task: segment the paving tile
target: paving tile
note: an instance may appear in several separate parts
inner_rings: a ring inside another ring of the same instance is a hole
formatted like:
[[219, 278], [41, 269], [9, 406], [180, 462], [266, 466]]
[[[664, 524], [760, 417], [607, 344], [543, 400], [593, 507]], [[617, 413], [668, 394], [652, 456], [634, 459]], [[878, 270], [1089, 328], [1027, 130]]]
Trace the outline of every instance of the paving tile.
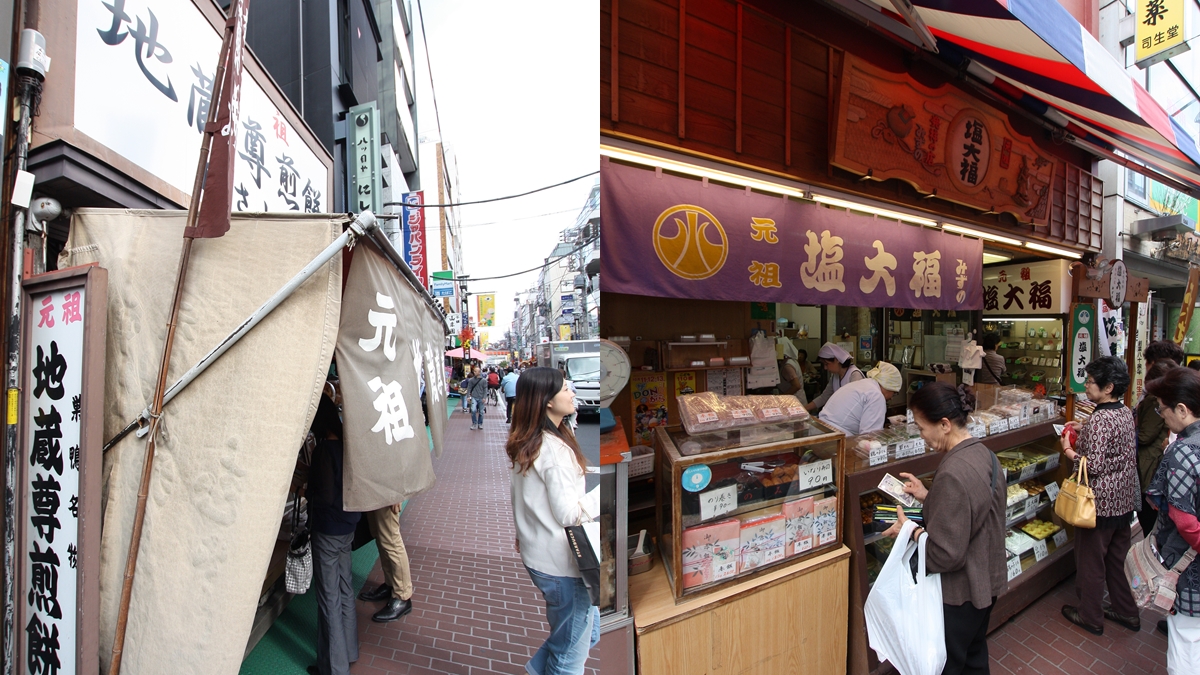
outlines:
[[[487, 409], [483, 431], [470, 431], [470, 417], [456, 410], [447, 423], [443, 456], [433, 459], [437, 482], [429, 491], [412, 499], [401, 516], [401, 530], [409, 556], [414, 585], [413, 612], [399, 621], [377, 625], [369, 617], [381, 604], [359, 603], [360, 660], [352, 669], [353, 675], [403, 675], [508, 673], [520, 675], [527, 661], [548, 635], [544, 601], [533, 585], [514, 547], [515, 535], [511, 513], [508, 460], [503, 447], [508, 434], [501, 410]], [[599, 655], [594, 651], [587, 664], [586, 675], [599, 675]], [[368, 588], [383, 581], [378, 563], [368, 577]]]

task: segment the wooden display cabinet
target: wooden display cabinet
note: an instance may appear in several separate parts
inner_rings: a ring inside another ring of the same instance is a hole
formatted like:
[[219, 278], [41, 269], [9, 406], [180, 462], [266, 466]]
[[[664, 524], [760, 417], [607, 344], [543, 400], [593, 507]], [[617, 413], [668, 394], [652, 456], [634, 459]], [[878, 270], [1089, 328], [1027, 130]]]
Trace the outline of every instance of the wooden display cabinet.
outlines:
[[[864, 522], [863, 500], [878, 492], [876, 488], [886, 473], [898, 477], [901, 472], [914, 474], [929, 484], [943, 458], [943, 453], [931, 452], [871, 466], [869, 460], [852, 451], [847, 454], [845, 541], [853, 553], [850, 574], [850, 607], [849, 672], [879, 675], [892, 671], [890, 665], [881, 665], [868, 645], [863, 607], [878, 569], [886, 559], [892, 540], [881, 537], [882, 524]], [[1007, 529], [1017, 528], [1034, 518], [1061, 526], [1064, 537], [1043, 539], [1046, 546], [1021, 552], [1010, 568], [1007, 592], [998, 597], [990, 617], [989, 632], [995, 629], [1074, 572], [1073, 529], [1055, 516], [1047, 493], [1043, 492], [1035, 499], [1006, 509]], [[1018, 472], [1005, 472], [1005, 481], [1009, 486], [1031, 480], [1059, 483], [1071, 473], [1071, 463], [1059, 460], [1058, 439], [1052, 425], [1065, 423], [1062, 418], [981, 438], [985, 445], [999, 456], [1019, 448], [1021, 452], [1044, 457]], [[1008, 559], [1015, 557], [1006, 550], [1003, 554]], [[894, 503], [885, 497], [883, 503]]]
[[733, 581], [742, 582], [782, 565], [788, 565], [842, 545], [842, 493], [845, 435], [812, 418], [802, 420], [690, 435], [681, 430], [655, 429], [657, 498], [656, 513], [662, 557], [675, 601], [716, 590]]

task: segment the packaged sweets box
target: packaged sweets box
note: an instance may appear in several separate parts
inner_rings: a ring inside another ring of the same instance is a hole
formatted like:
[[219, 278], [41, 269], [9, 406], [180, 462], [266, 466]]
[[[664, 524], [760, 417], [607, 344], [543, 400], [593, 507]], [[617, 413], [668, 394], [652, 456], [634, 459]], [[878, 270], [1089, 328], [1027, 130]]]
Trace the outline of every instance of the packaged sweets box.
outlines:
[[683, 587], [688, 588], [705, 584], [734, 576], [737, 572], [737, 561], [740, 550], [740, 522], [736, 517], [687, 529], [682, 534]]
[[786, 521], [777, 508], [774, 513], [763, 515], [756, 515], [760, 512], [739, 516], [740, 526], [741, 558], [739, 572], [748, 571], [785, 558], [784, 545], [786, 537]]
[[814, 511], [813, 534], [816, 547], [834, 542], [836, 538], [837, 516], [837, 496], [814, 501]]
[[811, 549], [813, 545], [814, 500], [810, 497], [784, 503], [781, 514], [785, 517], [786, 525], [785, 556], [791, 556]]

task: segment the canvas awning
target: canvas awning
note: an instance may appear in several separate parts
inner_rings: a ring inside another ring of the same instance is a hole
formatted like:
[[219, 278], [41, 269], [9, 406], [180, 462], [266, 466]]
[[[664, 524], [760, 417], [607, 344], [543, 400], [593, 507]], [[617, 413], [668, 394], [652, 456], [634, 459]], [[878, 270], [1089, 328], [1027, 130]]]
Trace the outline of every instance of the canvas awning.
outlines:
[[[1126, 72], [1121, 62], [1111, 54], [1057, 2], [1042, 0], [912, 0], [918, 14], [936, 39], [939, 56], [957, 66], [967, 63], [969, 72], [1008, 98], [1064, 128], [1104, 157], [1116, 152], [1132, 160], [1127, 166], [1157, 179], [1173, 179], [1194, 196], [1200, 196], [1200, 155], [1195, 140]], [[889, 0], [870, 0], [892, 19], [904, 22]]]

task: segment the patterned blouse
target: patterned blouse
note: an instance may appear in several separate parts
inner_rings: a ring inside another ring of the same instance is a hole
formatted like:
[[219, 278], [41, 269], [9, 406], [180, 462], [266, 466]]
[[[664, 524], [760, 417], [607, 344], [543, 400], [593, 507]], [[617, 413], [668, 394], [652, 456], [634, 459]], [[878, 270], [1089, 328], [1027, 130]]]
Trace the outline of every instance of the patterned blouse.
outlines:
[[[1156, 502], [1160, 513], [1157, 522], [1156, 544], [1166, 566], [1171, 568], [1190, 547], [1183, 539], [1171, 518], [1166, 516], [1167, 507], [1172, 507], [1194, 518], [1200, 514], [1200, 421], [1187, 427], [1167, 449], [1148, 490], [1148, 498]], [[1175, 607], [1176, 613], [1200, 618], [1200, 556], [1183, 571], [1177, 582]]]
[[[1140, 508], [1141, 498], [1136, 459], [1137, 443], [1136, 425], [1132, 411], [1119, 402], [1098, 404], [1094, 413], [1081, 429], [1076, 451], [1087, 458], [1087, 475], [1095, 495], [1096, 513], [1099, 518], [1125, 516]], [[1073, 468], [1078, 469], [1078, 459]]]

